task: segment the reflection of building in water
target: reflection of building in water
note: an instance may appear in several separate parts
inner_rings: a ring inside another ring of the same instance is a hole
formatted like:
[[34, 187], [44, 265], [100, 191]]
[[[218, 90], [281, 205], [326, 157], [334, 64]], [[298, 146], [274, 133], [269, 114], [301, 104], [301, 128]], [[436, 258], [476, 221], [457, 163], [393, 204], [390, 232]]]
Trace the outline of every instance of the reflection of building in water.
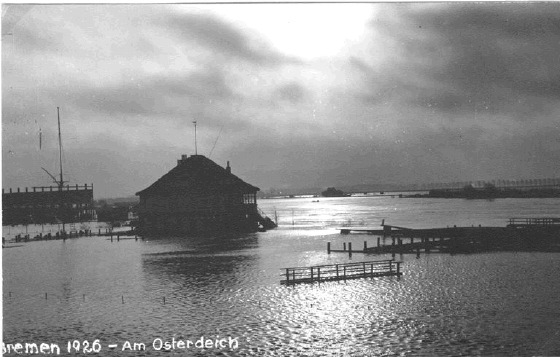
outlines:
[[93, 185], [89, 185], [85, 184], [84, 186], [54, 186], [26, 188], [23, 192], [18, 188], [16, 192], [12, 192], [12, 188], [8, 192], [2, 191], [2, 203], [3, 225], [31, 224], [66, 223], [89, 221], [95, 220], [96, 216], [93, 204]]
[[256, 193], [260, 189], [245, 182], [231, 173], [229, 161], [225, 169], [202, 155], [183, 155], [178, 165], [146, 189], [136, 193], [141, 198], [138, 210], [140, 232], [145, 233], [159, 232], [178, 233], [194, 233], [224, 231], [253, 232], [259, 230], [259, 224], [267, 223], [267, 218], [263, 218], [258, 212], [256, 200]]

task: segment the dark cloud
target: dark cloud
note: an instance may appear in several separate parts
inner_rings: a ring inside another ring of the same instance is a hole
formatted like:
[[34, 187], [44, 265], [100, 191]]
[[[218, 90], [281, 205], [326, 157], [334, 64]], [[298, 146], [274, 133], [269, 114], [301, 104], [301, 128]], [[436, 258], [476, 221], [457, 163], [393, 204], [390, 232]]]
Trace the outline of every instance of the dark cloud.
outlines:
[[194, 42], [201, 46], [210, 49], [213, 55], [218, 55], [236, 58], [257, 64], [264, 65], [268, 64], [273, 65], [279, 64], [285, 62], [293, 62], [294, 60], [274, 51], [242, 31], [238, 28], [214, 16], [197, 14], [173, 14], [168, 18], [158, 23], [164, 30], [175, 34], [187, 42]]
[[[539, 98], [555, 101], [560, 97], [560, 62], [557, 57], [560, 44], [560, 4], [541, 3], [537, 4], [475, 3], [477, 4], [450, 3], [446, 4], [410, 4], [406, 6], [388, 7], [393, 20], [373, 21], [372, 25], [386, 36], [390, 36], [396, 45], [393, 50], [402, 56], [392, 66], [388, 73], [371, 73], [364, 60], [352, 59], [352, 66], [362, 72], [369, 73], [376, 86], [397, 86], [406, 91], [412, 104], [454, 114], [473, 110], [474, 104], [493, 114], [500, 112], [524, 118], [530, 113], [546, 113], [548, 109]], [[387, 17], [388, 13], [382, 13], [378, 17]]]
[[[209, 101], [216, 101], [231, 100], [235, 94], [226, 82], [224, 73], [219, 70], [204, 70], [185, 75], [176, 76], [172, 75], [163, 75], [133, 78], [117, 84], [94, 87], [86, 87], [81, 89], [73, 94], [75, 103], [83, 109], [110, 114], [125, 115], [142, 115], [146, 116], [184, 113], [186, 109], [180, 109], [181, 105], [188, 105], [202, 106]], [[171, 106], [169, 101], [177, 103]]]

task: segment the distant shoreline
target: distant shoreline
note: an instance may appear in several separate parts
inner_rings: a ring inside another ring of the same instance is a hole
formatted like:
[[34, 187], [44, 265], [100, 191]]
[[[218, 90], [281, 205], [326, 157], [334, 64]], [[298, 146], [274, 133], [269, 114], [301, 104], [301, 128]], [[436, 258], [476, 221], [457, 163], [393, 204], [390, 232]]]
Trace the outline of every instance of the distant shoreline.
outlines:
[[407, 195], [403, 197], [412, 198], [449, 198], [472, 199], [485, 199], [508, 198], [560, 198], [560, 189], [551, 188], [523, 190], [515, 189], [504, 189], [492, 188], [472, 189], [439, 189], [431, 190], [426, 194]]

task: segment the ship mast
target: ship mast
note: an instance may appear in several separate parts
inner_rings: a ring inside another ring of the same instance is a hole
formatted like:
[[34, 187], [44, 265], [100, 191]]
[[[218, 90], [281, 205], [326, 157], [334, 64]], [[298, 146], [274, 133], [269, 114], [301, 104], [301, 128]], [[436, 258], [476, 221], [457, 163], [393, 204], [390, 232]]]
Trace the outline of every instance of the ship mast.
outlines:
[[58, 128], [59, 150], [59, 167], [60, 171], [59, 176], [59, 180], [57, 180], [55, 176], [50, 173], [44, 168], [42, 168], [53, 180], [54, 183], [57, 184], [60, 197], [59, 209], [60, 217], [63, 227], [63, 231], [65, 231], [64, 210], [64, 194], [63, 189], [65, 181], [63, 179], [62, 149], [61, 134], [60, 115], [60, 111], [58, 106], [57, 109]]
[[62, 190], [64, 182], [63, 179], [62, 155], [61, 131], [60, 120], [59, 107], [57, 107], [58, 128], [59, 148], [59, 159], [60, 173], [59, 190], [63, 191]]

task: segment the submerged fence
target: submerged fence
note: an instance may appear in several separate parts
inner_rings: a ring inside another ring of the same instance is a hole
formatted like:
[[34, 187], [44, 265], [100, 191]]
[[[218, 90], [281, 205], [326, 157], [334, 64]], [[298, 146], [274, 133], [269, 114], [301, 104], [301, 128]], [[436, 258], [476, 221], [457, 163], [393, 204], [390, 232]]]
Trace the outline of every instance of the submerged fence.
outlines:
[[322, 265], [307, 267], [299, 267], [285, 268], [285, 272], [282, 276], [286, 279], [281, 280], [281, 284], [311, 283], [316, 282], [353, 279], [370, 277], [387, 276], [394, 275], [399, 276], [403, 274], [399, 271], [401, 262], [390, 260], [381, 260], [379, 261], [373, 261], [327, 265]]

